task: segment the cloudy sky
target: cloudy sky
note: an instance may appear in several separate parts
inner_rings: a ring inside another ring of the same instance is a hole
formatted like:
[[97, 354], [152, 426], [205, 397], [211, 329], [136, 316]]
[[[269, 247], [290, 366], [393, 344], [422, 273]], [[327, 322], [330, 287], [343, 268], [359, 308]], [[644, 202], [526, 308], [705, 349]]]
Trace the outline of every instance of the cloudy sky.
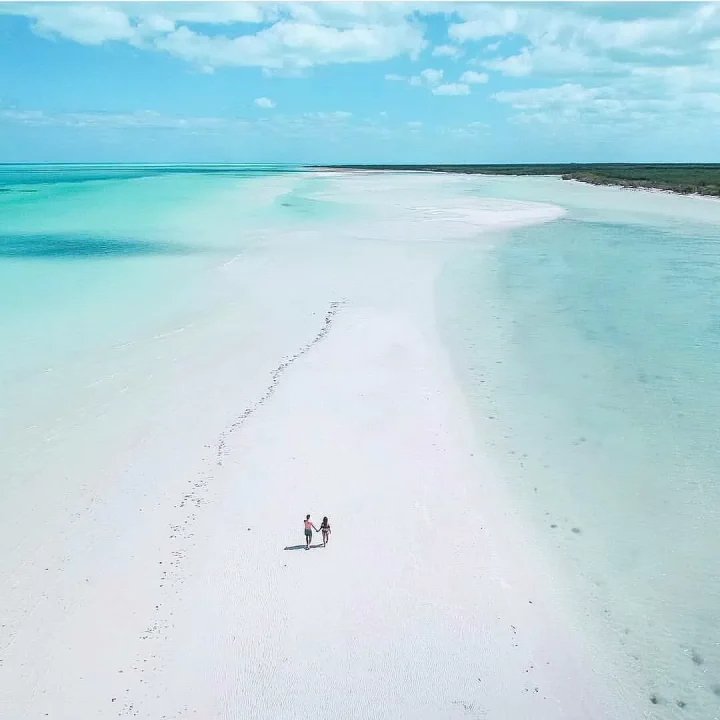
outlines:
[[720, 4], [698, 3], [366, 3], [56, 3], [0, 3], [0, 162], [35, 161], [68, 162], [413, 162], [720, 161]]

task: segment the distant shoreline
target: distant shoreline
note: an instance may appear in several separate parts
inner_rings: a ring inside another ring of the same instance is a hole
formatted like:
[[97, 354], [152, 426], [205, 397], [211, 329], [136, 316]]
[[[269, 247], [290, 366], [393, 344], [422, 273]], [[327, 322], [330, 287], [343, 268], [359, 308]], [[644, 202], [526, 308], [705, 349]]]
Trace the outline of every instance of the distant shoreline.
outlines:
[[720, 164], [556, 164], [552, 165], [343, 165], [317, 166], [321, 170], [338, 170], [434, 172], [461, 174], [505, 175], [514, 176], [543, 175], [559, 176], [564, 180], [571, 180], [595, 185], [616, 186], [634, 189], [660, 190], [682, 195], [694, 195], [708, 197], [720, 197]]

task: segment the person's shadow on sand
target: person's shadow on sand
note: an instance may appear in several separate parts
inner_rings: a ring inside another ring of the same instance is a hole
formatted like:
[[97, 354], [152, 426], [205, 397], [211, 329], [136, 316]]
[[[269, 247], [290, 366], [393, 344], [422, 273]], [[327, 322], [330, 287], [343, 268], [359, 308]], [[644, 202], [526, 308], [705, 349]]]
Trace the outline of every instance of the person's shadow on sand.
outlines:
[[[283, 550], [306, 550], [306, 545], [302, 544], [304, 545], [286, 546]], [[323, 547], [322, 543], [318, 543], [320, 544], [310, 545], [309, 548], [310, 549], [322, 548]]]

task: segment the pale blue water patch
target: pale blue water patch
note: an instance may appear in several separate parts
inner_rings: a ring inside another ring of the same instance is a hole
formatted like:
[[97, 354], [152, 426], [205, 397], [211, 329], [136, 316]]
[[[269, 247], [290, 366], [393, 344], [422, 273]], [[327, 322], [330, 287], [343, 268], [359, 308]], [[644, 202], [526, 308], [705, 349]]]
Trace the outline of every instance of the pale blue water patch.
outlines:
[[322, 175], [308, 174], [296, 179], [296, 183], [286, 192], [278, 196], [274, 204], [277, 213], [276, 220], [284, 225], [301, 227], [310, 223], [340, 220], [348, 222], [354, 220], [353, 206], [328, 197], [327, 191], [331, 189], [336, 184], [336, 180]]
[[[321, 178], [291, 167], [239, 166], [193, 167], [0, 166], [0, 241], [0, 429], [4, 439], [0, 447], [12, 467], [15, 444], [25, 442], [28, 427], [41, 438], [53, 433], [51, 423], [62, 423], [71, 405], [94, 392], [88, 388], [141, 374], [144, 361], [157, 355], [159, 342], [165, 337], [204, 326], [231, 304], [241, 307], [246, 298], [231, 265], [244, 257], [263, 252], [264, 244], [301, 225], [300, 216], [316, 229], [340, 214], [339, 204], [328, 201], [313, 202], [313, 194], [323, 187]], [[290, 195], [295, 208], [284, 207], [280, 199]], [[298, 213], [307, 200], [312, 210]]]
[[611, 186], [598, 186], [572, 181], [565, 181], [556, 176], [517, 177], [499, 176], [473, 176], [464, 191], [469, 195], [528, 201], [556, 203], [572, 210], [573, 216], [580, 219], [604, 221], [610, 211], [614, 220], [633, 224], [642, 223], [650, 225], [676, 226], [682, 229], [683, 225], [701, 223], [717, 224], [720, 210], [720, 200], [713, 198], [693, 198], [670, 193], [628, 189]]
[[205, 281], [216, 266], [246, 250], [256, 229], [272, 225], [273, 208], [257, 200], [256, 187], [293, 169], [251, 166], [194, 167], [0, 166], [0, 186], [7, 191], [0, 193], [0, 333], [5, 351], [0, 355], [0, 378], [6, 383], [91, 350], [129, 342], [139, 335], [171, 329], [178, 319], [202, 308], [211, 300], [213, 284]]
[[566, 198], [561, 183], [487, 180], [483, 195], [552, 202], [569, 207], [568, 217], [545, 225], [521, 229], [500, 237], [491, 252], [468, 246], [458, 250], [441, 283], [442, 323], [492, 454], [573, 581], [580, 606], [587, 606], [589, 622], [623, 658], [617, 676], [640, 682], [647, 699], [649, 717], [706, 719], [720, 716], [720, 276], [720, 204], [693, 200], [573, 187]]

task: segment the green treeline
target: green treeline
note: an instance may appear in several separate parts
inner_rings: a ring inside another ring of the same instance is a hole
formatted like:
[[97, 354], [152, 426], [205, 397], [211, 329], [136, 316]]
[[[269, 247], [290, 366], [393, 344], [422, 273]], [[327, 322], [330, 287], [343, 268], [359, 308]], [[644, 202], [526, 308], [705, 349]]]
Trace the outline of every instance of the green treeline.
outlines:
[[683, 194], [696, 194], [720, 197], [720, 164], [554, 164], [550, 165], [354, 165], [334, 166], [330, 169], [348, 169], [414, 171], [501, 175], [555, 175], [567, 180], [574, 180], [599, 185], [618, 185], [623, 187], [660, 189]]

